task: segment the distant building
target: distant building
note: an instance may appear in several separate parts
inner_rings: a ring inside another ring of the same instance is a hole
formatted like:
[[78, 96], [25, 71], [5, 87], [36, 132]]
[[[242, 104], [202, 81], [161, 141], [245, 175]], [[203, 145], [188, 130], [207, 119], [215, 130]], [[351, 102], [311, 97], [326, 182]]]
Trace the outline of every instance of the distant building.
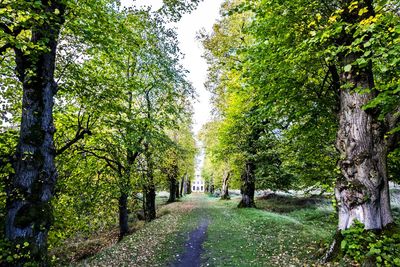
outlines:
[[196, 175], [195, 179], [192, 184], [192, 192], [204, 192], [205, 190], [205, 185], [203, 180], [200, 175]]

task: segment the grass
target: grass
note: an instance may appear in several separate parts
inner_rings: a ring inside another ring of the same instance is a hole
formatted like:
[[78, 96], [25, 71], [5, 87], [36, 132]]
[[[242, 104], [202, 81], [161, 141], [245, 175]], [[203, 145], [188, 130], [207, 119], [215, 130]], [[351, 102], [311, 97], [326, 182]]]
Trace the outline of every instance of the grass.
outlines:
[[[55, 265], [59, 266], [63, 266], [76, 263], [97, 254], [103, 250], [116, 244], [119, 238], [119, 229], [117, 225], [89, 234], [85, 233], [76, 235], [68, 239], [60, 246], [55, 247], [51, 249], [50, 256], [56, 258]], [[137, 206], [128, 207], [134, 211], [129, 214], [129, 232], [134, 233], [142, 229], [145, 225], [144, 221], [137, 220], [136, 210], [140, 210], [141, 206]], [[167, 209], [162, 207], [165, 206], [168, 198], [164, 196], [156, 196], [157, 217], [161, 217], [171, 212]]]
[[[182, 253], [190, 232], [194, 230], [202, 218], [206, 217], [209, 221], [206, 240], [203, 244], [204, 251], [202, 255], [203, 266], [301, 266], [318, 266], [317, 262], [335, 232], [337, 219], [333, 215], [333, 210], [330, 206], [329, 201], [323, 199], [307, 198], [297, 198], [276, 196], [256, 199], [257, 209], [237, 209], [239, 198], [235, 197], [228, 201], [221, 201], [215, 198], [194, 194], [184, 198], [180, 202], [164, 205], [158, 211], [162, 216], [144, 226], [118, 244], [104, 250], [93, 257], [82, 261], [74, 265], [81, 266], [169, 266], [174, 262], [177, 255]], [[336, 266], [341, 264], [336, 263], [329, 265], [324, 264], [319, 266]], [[399, 211], [395, 208], [394, 213], [398, 216]]]
[[200, 218], [199, 208], [195, 206], [196, 198], [188, 198], [182, 202], [178, 202], [162, 206], [158, 212], [163, 215], [150, 223], [146, 224], [144, 227], [133, 234], [124, 238], [121, 242], [101, 252], [93, 257], [80, 262], [77, 266], [164, 266], [169, 263], [174, 261], [176, 255], [182, 252], [189, 232], [197, 227], [197, 223]]
[[326, 223], [330, 216], [326, 209], [306, 206], [288, 213], [267, 211], [269, 207], [284, 209], [285, 205], [275, 199], [269, 200], [260, 199], [256, 203], [259, 209], [237, 209], [238, 198], [228, 202], [216, 202], [210, 210], [212, 220], [208, 230], [208, 238], [204, 245], [206, 251], [204, 255], [205, 266], [310, 266], [317, 261], [316, 254], [322, 243], [330, 238], [335, 228], [334, 223]]

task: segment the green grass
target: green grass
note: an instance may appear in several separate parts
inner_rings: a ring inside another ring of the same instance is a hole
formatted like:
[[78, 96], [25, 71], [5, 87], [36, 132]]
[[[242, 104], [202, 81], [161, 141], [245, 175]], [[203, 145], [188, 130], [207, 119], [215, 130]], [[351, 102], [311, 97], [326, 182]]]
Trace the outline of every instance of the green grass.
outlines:
[[[236, 207], [239, 201], [238, 196], [228, 201], [221, 201], [215, 198], [195, 194], [184, 198], [179, 202], [162, 206], [158, 212], [161, 216], [151, 223], [145, 224], [142, 228], [126, 238], [121, 242], [105, 250], [93, 257], [80, 262], [79, 266], [169, 266], [175, 259], [176, 255], [181, 254], [190, 232], [196, 228], [200, 220], [206, 217], [209, 221], [206, 240], [203, 245], [204, 251], [202, 255], [203, 266], [238, 266], [242, 267], [251, 266], [317, 266], [318, 259], [323, 255], [325, 248], [335, 232], [337, 220], [329, 203], [323, 199], [311, 199], [284, 197], [273, 197], [256, 200], [257, 209], [240, 209]], [[395, 210], [396, 218], [399, 211]], [[325, 264], [319, 266], [330, 266]], [[330, 264], [334, 266], [340, 264]]]
[[131, 235], [126, 237], [119, 243], [105, 250], [91, 258], [84, 260], [75, 266], [164, 266], [174, 261], [176, 255], [182, 252], [189, 233], [196, 228], [199, 220], [202, 215], [202, 208], [194, 206], [194, 202], [198, 202], [197, 198], [191, 197], [178, 202], [162, 206], [158, 212], [162, 216], [147, 224], [141, 229]]
[[[218, 201], [209, 209], [212, 219], [208, 231], [208, 238], [204, 245], [205, 250], [204, 259], [210, 266], [299, 266], [305, 265], [309, 266], [317, 261], [316, 252], [321, 247], [320, 243], [328, 240], [334, 231], [335, 227], [334, 223], [326, 223], [330, 215], [325, 209], [308, 207], [303, 209], [295, 210], [289, 213], [275, 213], [259, 209], [240, 209], [236, 208], [238, 200], [234, 200], [223, 202]], [[264, 208], [270, 204], [263, 200], [257, 201], [257, 206]], [[320, 222], [321, 218], [325, 222]]]
[[321, 247], [321, 243], [329, 239], [335, 230], [335, 220], [330, 220], [330, 211], [315, 205], [300, 207], [279, 213], [266, 210], [272, 204], [276, 207], [285, 203], [281, 201], [277, 203], [268, 203], [276, 200], [261, 200], [256, 203], [261, 209], [240, 209], [236, 208], [239, 198], [234, 198], [229, 201], [220, 201], [214, 198], [200, 195], [194, 195], [185, 198], [180, 202], [163, 206], [160, 211], [163, 216], [148, 224], [140, 230], [127, 237], [120, 243], [98, 254], [94, 257], [81, 262], [80, 265], [89, 266], [167, 266], [174, 261], [176, 255], [182, 253], [189, 232], [196, 228], [201, 218], [207, 217], [210, 222], [207, 233], [207, 239], [203, 245], [204, 251], [202, 258], [205, 266], [309, 266], [316, 261], [316, 252]]

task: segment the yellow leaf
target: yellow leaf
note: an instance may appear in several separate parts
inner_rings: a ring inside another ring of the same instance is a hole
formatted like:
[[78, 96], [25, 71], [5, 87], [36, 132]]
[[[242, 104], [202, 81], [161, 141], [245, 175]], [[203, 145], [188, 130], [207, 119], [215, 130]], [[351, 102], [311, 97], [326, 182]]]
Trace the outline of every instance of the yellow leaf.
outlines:
[[332, 23], [336, 22], [337, 18], [336, 14], [335, 16], [331, 16], [329, 19], [329, 22]]
[[368, 12], [368, 8], [367, 7], [363, 7], [365, 8], [360, 9], [358, 13], [359, 16], [361, 16], [366, 13]]

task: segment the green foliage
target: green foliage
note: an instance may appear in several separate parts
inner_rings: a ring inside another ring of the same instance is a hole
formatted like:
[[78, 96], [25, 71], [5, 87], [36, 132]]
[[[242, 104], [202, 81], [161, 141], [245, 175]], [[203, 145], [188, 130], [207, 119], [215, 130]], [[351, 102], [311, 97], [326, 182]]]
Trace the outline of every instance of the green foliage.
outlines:
[[[0, 106], [0, 222], [4, 223], [6, 198], [5, 189], [13, 170], [10, 162], [18, 139], [17, 129], [21, 118], [22, 85], [16, 71], [15, 53], [22, 53], [33, 61], [48, 48], [48, 38], [31, 36], [33, 31], [47, 25], [58, 26], [62, 24], [57, 50], [56, 77], [58, 88], [53, 115], [57, 131], [55, 135], [59, 180], [53, 200], [55, 222], [49, 234], [50, 249], [61, 246], [65, 240], [78, 235], [86, 237], [97, 231], [116, 225], [118, 210], [117, 198], [124, 193], [128, 194], [129, 208], [136, 209], [140, 204], [139, 194], [148, 183], [155, 182], [158, 190], [166, 188], [169, 176], [194, 178], [195, 142], [190, 128], [192, 87], [187, 80], [186, 71], [179, 63], [181, 56], [175, 31], [169, 27], [167, 21], [180, 19], [184, 13], [192, 11], [200, 0], [165, 0], [162, 8], [154, 14], [147, 10], [121, 9], [117, 0], [59, 1], [18, 1], [5, 0], [0, 2], [0, 69]], [[380, 0], [373, 3], [376, 14], [371, 14], [362, 1], [316, 1], [312, 0], [272, 1], [228, 0], [223, 3], [221, 12], [224, 16], [214, 26], [210, 35], [202, 31], [200, 38], [205, 48], [205, 55], [210, 67], [206, 87], [212, 94], [215, 116], [213, 121], [205, 125], [199, 136], [205, 149], [205, 163], [202, 173], [208, 185], [218, 187], [225, 173], [231, 173], [231, 187], [238, 188], [242, 172], [247, 162], [254, 162], [257, 189], [283, 190], [309, 188], [331, 190], [339, 174], [336, 165], [338, 158], [335, 143], [340, 105], [338, 98], [341, 89], [354, 89], [350, 83], [337, 84], [335, 75], [350, 75], [371, 66], [374, 76], [373, 98], [364, 108], [377, 115], [387, 126], [388, 131], [384, 133], [389, 143], [399, 132], [400, 74], [400, 18], [396, 9], [398, 2], [391, 0]], [[381, 235], [365, 230], [359, 224], [344, 232], [343, 249], [348, 256], [359, 262], [369, 257], [381, 265], [399, 265], [398, 235]], [[233, 211], [228, 202], [229, 213], [239, 217], [231, 222], [245, 235], [236, 243], [246, 245], [255, 240], [246, 227], [253, 219], [262, 225], [264, 219], [273, 224], [284, 222], [303, 232], [302, 237], [307, 238], [312, 230], [300, 227], [296, 221], [305, 221], [314, 212], [268, 216], [258, 211]], [[390, 181], [400, 181], [400, 154], [397, 140], [392, 147], [388, 160]], [[10, 264], [20, 257], [25, 257], [24, 243], [17, 248], [1, 242], [1, 258]], [[228, 218], [214, 214], [221, 224], [210, 230], [218, 232]], [[269, 234], [282, 228], [263, 229], [255, 227], [256, 233]], [[351, 60], [343, 61], [344, 55], [355, 55]], [[242, 255], [250, 258], [252, 251], [247, 250]], [[210, 255], [218, 255], [219, 251], [210, 249]], [[277, 238], [287, 246], [289, 241]], [[230, 244], [222, 242], [221, 250]], [[241, 253], [237, 247], [231, 251]], [[294, 206], [290, 201], [287, 208]]]
[[[1, 118], [0, 152], [0, 220], [4, 225], [5, 211], [5, 183], [13, 171], [8, 160], [13, 155], [18, 137], [17, 129], [20, 121], [22, 92], [21, 84], [15, 74], [15, 59], [14, 52], [20, 50], [34, 59], [34, 54], [46, 48], [46, 41], [36, 43], [31, 33], [33, 29], [39, 28], [47, 21], [63, 23], [58, 42], [55, 77], [59, 90], [55, 97], [54, 120], [56, 128], [55, 139], [57, 154], [56, 160], [59, 177], [52, 203], [55, 220], [48, 237], [50, 250], [58, 248], [67, 240], [78, 236], [85, 238], [96, 232], [109, 229], [117, 224], [118, 198], [122, 193], [128, 193], [128, 204], [132, 211], [141, 207], [139, 193], [147, 182], [144, 175], [151, 167], [161, 190], [165, 178], [160, 170], [167, 150], [179, 146], [179, 175], [187, 174], [189, 178], [194, 176], [194, 164], [195, 144], [190, 130], [191, 116], [191, 101], [193, 90], [186, 77], [187, 72], [179, 62], [182, 56], [178, 47], [176, 32], [166, 24], [167, 19], [179, 19], [181, 15], [194, 9], [199, 1], [166, 1], [162, 12], [153, 13], [149, 10], [121, 9], [119, 1], [109, 0], [79, 2], [75, 1], [59, 1], [60, 6], [50, 13], [40, 1], [6, 1], [0, 3], [1, 26], [0, 35], [0, 47], [2, 55], [0, 80], [2, 85], [0, 92]], [[173, 131], [180, 135], [179, 144], [175, 144], [168, 138], [168, 133]], [[144, 154], [146, 142], [154, 165], [150, 165]], [[15, 32], [7, 33], [5, 25]]]
[[342, 231], [343, 239], [341, 243], [341, 248], [344, 254], [359, 263], [362, 263], [367, 261], [372, 262], [378, 266], [400, 266], [400, 232], [383, 231], [382, 233], [377, 233], [372, 230], [365, 230], [364, 225], [359, 222], [355, 222], [351, 228]]
[[390, 153], [388, 157], [388, 163], [389, 175], [390, 175], [389, 179], [394, 182], [399, 183], [400, 183], [400, 148], [397, 148], [397, 149]]
[[30, 244], [27, 242], [22, 242], [14, 244], [4, 239], [0, 240], [0, 263], [6, 266], [13, 266], [17, 264], [22, 261], [24, 261], [23, 267], [35, 267], [40, 266], [38, 262], [33, 262], [31, 259], [30, 248], [29, 250]]

